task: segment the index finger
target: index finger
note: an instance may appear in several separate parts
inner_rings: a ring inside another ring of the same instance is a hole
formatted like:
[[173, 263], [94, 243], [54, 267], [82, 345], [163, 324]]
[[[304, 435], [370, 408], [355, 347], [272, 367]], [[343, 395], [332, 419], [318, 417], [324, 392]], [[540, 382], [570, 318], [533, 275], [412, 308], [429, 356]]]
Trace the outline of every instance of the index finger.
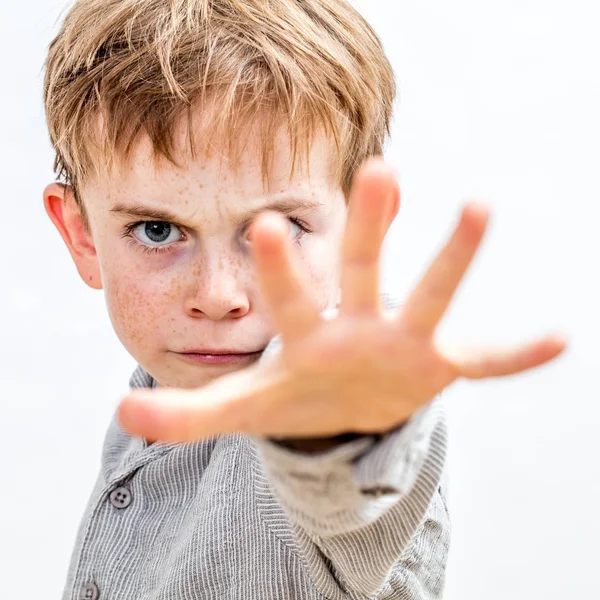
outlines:
[[318, 326], [321, 322], [319, 309], [309, 294], [301, 264], [287, 236], [286, 225], [282, 217], [275, 213], [262, 213], [252, 226], [252, 253], [256, 264], [261, 287], [283, 341], [291, 342], [304, 336]]

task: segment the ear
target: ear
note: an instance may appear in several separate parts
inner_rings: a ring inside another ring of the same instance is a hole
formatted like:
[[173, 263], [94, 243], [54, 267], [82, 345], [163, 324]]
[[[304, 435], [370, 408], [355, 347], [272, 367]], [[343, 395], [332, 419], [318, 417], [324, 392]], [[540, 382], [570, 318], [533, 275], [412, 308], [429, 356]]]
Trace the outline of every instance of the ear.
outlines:
[[102, 289], [102, 284], [99, 263], [95, 247], [91, 236], [86, 233], [80, 211], [78, 207], [71, 186], [54, 183], [46, 187], [43, 194], [45, 210], [62, 237], [74, 261], [79, 274], [85, 283], [92, 288], [98, 290]]

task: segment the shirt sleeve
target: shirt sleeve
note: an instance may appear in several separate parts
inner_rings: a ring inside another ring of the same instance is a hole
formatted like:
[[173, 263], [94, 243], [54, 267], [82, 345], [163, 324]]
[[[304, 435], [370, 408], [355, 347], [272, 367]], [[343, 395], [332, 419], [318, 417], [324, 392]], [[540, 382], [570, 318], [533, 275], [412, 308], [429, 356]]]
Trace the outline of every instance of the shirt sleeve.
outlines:
[[323, 452], [303, 453], [284, 447], [272, 440], [252, 435], [272, 490], [291, 521], [301, 534], [300, 546], [308, 553], [307, 540], [316, 547], [325, 560], [341, 590], [359, 598], [398, 598], [403, 595], [384, 595], [384, 590], [408, 585], [406, 578], [423, 579], [412, 583], [423, 592], [413, 598], [441, 598], [449, 539], [449, 523], [443, 495], [447, 441], [446, 421], [441, 396], [416, 413], [403, 425], [378, 437], [366, 435]]

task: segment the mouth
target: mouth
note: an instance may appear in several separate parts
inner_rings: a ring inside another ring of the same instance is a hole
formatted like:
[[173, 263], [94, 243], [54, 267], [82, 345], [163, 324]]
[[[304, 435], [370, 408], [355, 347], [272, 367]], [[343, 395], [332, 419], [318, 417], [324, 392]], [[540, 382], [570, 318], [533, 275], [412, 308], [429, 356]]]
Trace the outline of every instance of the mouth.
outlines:
[[223, 365], [250, 362], [257, 360], [262, 354], [264, 350], [249, 352], [242, 352], [234, 350], [203, 350], [186, 351], [177, 354], [187, 360], [198, 364], [215, 365]]

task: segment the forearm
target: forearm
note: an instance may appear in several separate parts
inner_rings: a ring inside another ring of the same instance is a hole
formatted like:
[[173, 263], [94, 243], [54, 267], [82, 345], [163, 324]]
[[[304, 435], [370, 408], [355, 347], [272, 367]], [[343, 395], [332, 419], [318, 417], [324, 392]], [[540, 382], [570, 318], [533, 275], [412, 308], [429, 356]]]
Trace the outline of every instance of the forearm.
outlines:
[[[373, 436], [349, 434], [323, 440], [282, 440], [283, 444], [262, 438], [257, 438], [263, 464], [272, 488], [293, 523], [301, 528], [331, 562], [338, 578], [344, 579], [348, 588], [367, 595], [373, 594], [410, 544], [434, 502], [439, 519], [446, 518], [437, 510], [441, 505], [437, 498], [445, 462], [446, 444], [446, 427], [439, 402], [399, 428], [382, 436], [377, 442]], [[438, 550], [429, 547], [418, 551], [434, 553], [427, 560], [435, 561]], [[366, 567], [358, 573], [349, 562]], [[434, 531], [421, 533], [435, 540]]]

